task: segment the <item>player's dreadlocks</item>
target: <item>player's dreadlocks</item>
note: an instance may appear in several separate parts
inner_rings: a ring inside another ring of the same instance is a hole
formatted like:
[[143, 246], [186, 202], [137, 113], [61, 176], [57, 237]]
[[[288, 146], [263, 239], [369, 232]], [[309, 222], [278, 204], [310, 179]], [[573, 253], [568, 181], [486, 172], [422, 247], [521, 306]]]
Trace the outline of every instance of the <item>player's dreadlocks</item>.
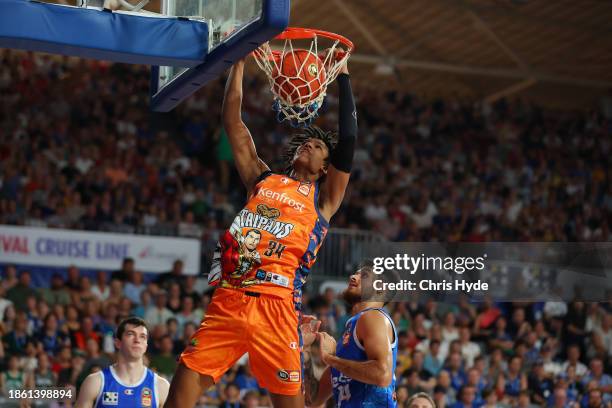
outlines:
[[[316, 126], [310, 126], [303, 129], [303, 133], [296, 134], [291, 139], [284, 154], [285, 168], [285, 172], [288, 173], [291, 171], [295, 154], [298, 148], [311, 138], [322, 140], [326, 145], [331, 155], [331, 153], [337, 143], [337, 134], [330, 132], [323, 131], [323, 130]], [[326, 166], [329, 162], [329, 157], [326, 161]]]

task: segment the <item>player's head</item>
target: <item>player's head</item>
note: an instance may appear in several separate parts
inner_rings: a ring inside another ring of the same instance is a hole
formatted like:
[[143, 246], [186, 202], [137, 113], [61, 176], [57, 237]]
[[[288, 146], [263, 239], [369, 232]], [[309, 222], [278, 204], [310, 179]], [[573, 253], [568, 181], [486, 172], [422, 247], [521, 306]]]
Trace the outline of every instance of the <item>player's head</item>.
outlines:
[[130, 317], [120, 322], [115, 335], [115, 346], [123, 357], [130, 360], [137, 360], [142, 358], [146, 352], [148, 344], [148, 328], [146, 322], [142, 319], [138, 317]]
[[342, 294], [343, 299], [351, 306], [355, 304], [363, 301], [388, 303], [393, 297], [393, 292], [386, 290], [375, 290], [374, 280], [380, 280], [383, 282], [388, 282], [388, 277], [392, 277], [395, 281], [395, 275], [394, 271], [388, 271], [384, 273], [388, 275], [377, 275], [373, 273], [373, 264], [371, 260], [367, 260], [362, 262], [357, 271], [349, 277], [348, 286]]
[[337, 140], [337, 135], [331, 132], [326, 132], [315, 126], [311, 126], [304, 129], [302, 133], [294, 135], [289, 143], [285, 156], [287, 166], [286, 171], [290, 172], [295, 169], [304, 169], [310, 172], [319, 174], [319, 178], [326, 174], [329, 161], [330, 154], [335, 147]]
[[409, 408], [436, 408], [436, 405], [433, 399], [427, 394], [423, 392], [419, 392], [411, 396], [407, 401], [405, 406]]
[[256, 249], [261, 239], [261, 232], [257, 230], [253, 229], [252, 229], [247, 232], [244, 242], [246, 248], [252, 251]]

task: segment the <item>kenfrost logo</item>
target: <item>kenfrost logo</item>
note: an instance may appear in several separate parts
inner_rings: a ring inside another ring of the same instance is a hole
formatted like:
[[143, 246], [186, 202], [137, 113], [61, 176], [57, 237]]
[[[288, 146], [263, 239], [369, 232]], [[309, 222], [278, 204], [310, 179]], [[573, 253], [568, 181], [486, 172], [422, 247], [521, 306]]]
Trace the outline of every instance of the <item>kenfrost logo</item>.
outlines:
[[265, 188], [260, 188], [257, 194], [259, 196], [271, 199], [287, 205], [297, 210], [301, 213], [304, 210], [305, 206], [303, 203], [296, 201], [285, 193], [281, 193], [273, 191], [271, 189], [263, 187]]

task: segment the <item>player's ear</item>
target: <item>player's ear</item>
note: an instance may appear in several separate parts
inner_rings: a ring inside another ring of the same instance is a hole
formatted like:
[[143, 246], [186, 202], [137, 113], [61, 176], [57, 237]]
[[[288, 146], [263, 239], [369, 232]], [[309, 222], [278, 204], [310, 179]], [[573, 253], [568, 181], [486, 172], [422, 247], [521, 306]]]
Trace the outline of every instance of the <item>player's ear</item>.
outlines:
[[121, 341], [115, 337], [114, 340], [114, 345], [116, 350], [120, 349]]

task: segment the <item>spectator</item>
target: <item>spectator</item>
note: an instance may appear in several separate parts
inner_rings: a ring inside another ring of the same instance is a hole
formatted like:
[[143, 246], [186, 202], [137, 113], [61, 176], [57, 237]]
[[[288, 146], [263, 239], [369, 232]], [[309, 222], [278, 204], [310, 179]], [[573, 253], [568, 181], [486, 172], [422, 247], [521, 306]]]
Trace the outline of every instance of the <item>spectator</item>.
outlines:
[[71, 299], [69, 291], [65, 289], [64, 285], [64, 281], [60, 275], [56, 273], [52, 276], [51, 280], [51, 284], [50, 288], [40, 288], [39, 291], [40, 297], [43, 299], [51, 306], [58, 304], [62, 305], [66, 305], [70, 303]]
[[39, 389], [52, 388], [56, 386], [57, 379], [57, 375], [52, 371], [51, 371], [49, 358], [47, 354], [43, 352], [39, 352], [37, 356], [37, 365], [35, 370], [30, 373], [26, 381], [29, 387], [35, 389]]
[[167, 296], [165, 291], [159, 291], [155, 296], [155, 304], [149, 307], [145, 312], [145, 319], [150, 326], [164, 325], [169, 318], [173, 317], [172, 312], [166, 307], [167, 301]]
[[12, 288], [17, 285], [19, 281], [17, 277], [17, 270], [14, 265], [6, 265], [4, 272], [4, 276], [1, 281], [0, 285], [6, 292]]
[[27, 318], [24, 312], [19, 312], [16, 316], [14, 325], [11, 331], [4, 335], [2, 340], [4, 344], [5, 351], [9, 356], [13, 355], [17, 356], [23, 354], [25, 351], [26, 344], [31, 340], [31, 336], [27, 333]]
[[134, 304], [139, 304], [141, 292], [147, 288], [143, 282], [143, 275], [141, 271], [136, 271], [132, 274], [132, 278], [125, 284], [124, 289], [124, 295]]
[[580, 346], [573, 344], [567, 348], [567, 360], [562, 364], [561, 369], [562, 372], [567, 372], [568, 368], [572, 367], [577, 377], [583, 377], [587, 372], [587, 367], [579, 361], [580, 359]]
[[74, 345], [79, 349], [85, 351], [87, 348], [87, 344], [88, 340], [93, 339], [98, 345], [101, 339], [99, 334], [94, 331], [94, 324], [92, 318], [87, 316], [82, 319], [82, 323], [80, 329], [74, 333]]
[[154, 354], [151, 358], [150, 367], [166, 379], [171, 380], [172, 376], [173, 376], [177, 366], [176, 358], [173, 352], [173, 343], [172, 338], [168, 335], [164, 335], [159, 341], [159, 353]]
[[437, 340], [431, 340], [429, 343], [429, 351], [426, 355], [424, 359], [424, 368], [429, 374], [433, 376], [437, 376], [441, 369], [443, 365], [443, 361], [441, 357], [439, 357], [440, 351], [440, 342]]
[[54, 355], [60, 351], [63, 346], [69, 344], [69, 339], [64, 334], [59, 331], [59, 328], [56, 314], [52, 312], [45, 315], [44, 323], [37, 336], [37, 338], [41, 345], [44, 352]]
[[474, 342], [470, 340], [471, 333], [469, 328], [465, 327], [460, 329], [460, 340], [461, 354], [465, 361], [467, 367], [473, 367], [475, 358], [480, 355], [480, 347]]
[[450, 406], [452, 408], [476, 408], [475, 401], [475, 390], [473, 386], [465, 385], [460, 388], [459, 393], [459, 400]]
[[171, 283], [176, 283], [180, 285], [184, 279], [183, 272], [183, 260], [178, 259], [173, 262], [172, 269], [168, 272], [162, 274], [157, 278], [156, 282], [159, 286], [168, 290]]
[[224, 398], [222, 402], [219, 406], [219, 408], [242, 408], [240, 401], [240, 386], [234, 383], [231, 383], [226, 386], [224, 394]]
[[111, 280], [118, 280], [121, 282], [127, 282], [131, 276], [135, 269], [135, 264], [133, 259], [128, 257], [128, 258], [123, 259], [121, 269], [112, 273]]
[[107, 276], [106, 272], [102, 271], [98, 271], [96, 275], [96, 282], [92, 288], [92, 292], [96, 297], [99, 301], [103, 301], [107, 300], [110, 294], [110, 289], [107, 283]]
[[36, 290], [31, 287], [31, 277], [29, 271], [22, 271], [19, 275], [19, 279], [18, 283], [9, 289], [6, 294], [6, 298], [14, 304], [17, 310], [26, 310], [26, 303], [29, 296], [37, 298], [38, 294], [37, 295]]
[[19, 359], [17, 355], [9, 355], [7, 367], [6, 371], [0, 373], [0, 389], [5, 397], [9, 397], [9, 390], [18, 391], [24, 390], [26, 385], [26, 375], [24, 371], [19, 368]]
[[69, 265], [67, 273], [67, 280], [64, 287], [68, 288], [71, 292], [78, 292], [81, 287], [81, 282], [80, 280], [81, 276], [79, 271], [77, 267], [73, 265]]

